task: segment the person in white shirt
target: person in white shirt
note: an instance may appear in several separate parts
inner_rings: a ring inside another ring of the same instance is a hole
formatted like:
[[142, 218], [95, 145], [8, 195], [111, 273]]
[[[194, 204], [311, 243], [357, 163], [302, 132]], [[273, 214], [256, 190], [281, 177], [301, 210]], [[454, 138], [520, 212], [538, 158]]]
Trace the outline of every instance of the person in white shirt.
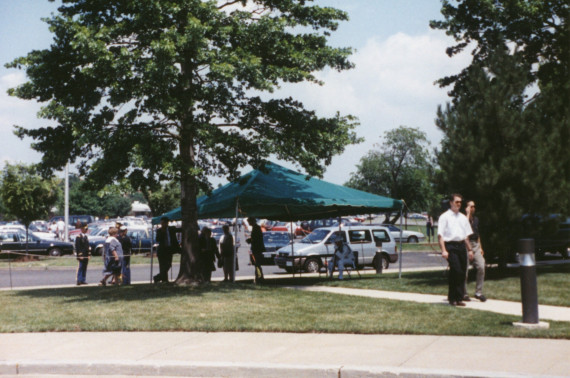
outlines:
[[63, 220], [59, 220], [57, 223], [57, 230], [58, 238], [63, 241], [64, 241], [65, 237], [65, 223]]
[[473, 232], [471, 226], [467, 217], [459, 211], [464, 198], [459, 194], [452, 194], [450, 197], [450, 209], [443, 213], [438, 220], [438, 238], [443, 257], [447, 260], [450, 268], [448, 280], [448, 300], [451, 306], [465, 306], [463, 299], [465, 294], [464, 290], [464, 286], [467, 263], [467, 258], [473, 260], [473, 252], [468, 238]]

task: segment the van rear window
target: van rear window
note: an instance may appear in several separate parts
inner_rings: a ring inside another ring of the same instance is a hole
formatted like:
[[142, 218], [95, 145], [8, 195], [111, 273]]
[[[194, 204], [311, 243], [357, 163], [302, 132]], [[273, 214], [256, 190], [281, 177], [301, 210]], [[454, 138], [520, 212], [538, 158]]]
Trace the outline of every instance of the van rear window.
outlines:
[[388, 234], [385, 230], [374, 230], [372, 231], [374, 238], [375, 242], [390, 242], [390, 238]]

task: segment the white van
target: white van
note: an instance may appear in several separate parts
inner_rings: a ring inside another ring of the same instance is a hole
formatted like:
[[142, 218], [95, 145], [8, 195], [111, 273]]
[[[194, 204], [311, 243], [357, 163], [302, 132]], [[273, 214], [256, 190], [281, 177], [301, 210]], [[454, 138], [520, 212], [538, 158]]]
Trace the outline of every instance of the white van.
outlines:
[[[301, 269], [307, 272], [318, 272], [325, 265], [325, 261], [334, 255], [334, 243], [339, 237], [348, 242], [351, 248], [356, 254], [356, 266], [376, 266], [377, 260], [380, 256], [383, 268], [387, 268], [389, 264], [397, 261], [398, 257], [396, 244], [388, 229], [382, 226], [352, 226], [339, 229], [337, 226], [318, 228], [299, 242], [280, 248], [277, 252], [275, 262], [277, 266], [289, 272], [297, 271]], [[379, 252], [378, 258], [376, 252]]]

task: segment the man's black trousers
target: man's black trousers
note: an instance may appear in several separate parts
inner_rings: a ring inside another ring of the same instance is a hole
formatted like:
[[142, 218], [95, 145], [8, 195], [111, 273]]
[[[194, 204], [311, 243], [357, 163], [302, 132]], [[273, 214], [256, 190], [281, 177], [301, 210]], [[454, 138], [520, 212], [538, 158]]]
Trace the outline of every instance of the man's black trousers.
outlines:
[[159, 265], [159, 274], [154, 277], [154, 280], [158, 282], [168, 282], [168, 272], [172, 265], [173, 254], [168, 250], [158, 250], [157, 254]]
[[467, 254], [465, 242], [446, 242], [445, 245], [446, 249], [449, 253], [448, 262], [450, 270], [448, 280], [449, 287], [448, 290], [448, 300], [451, 302], [458, 302], [463, 300], [464, 294], [464, 288], [467, 260]]

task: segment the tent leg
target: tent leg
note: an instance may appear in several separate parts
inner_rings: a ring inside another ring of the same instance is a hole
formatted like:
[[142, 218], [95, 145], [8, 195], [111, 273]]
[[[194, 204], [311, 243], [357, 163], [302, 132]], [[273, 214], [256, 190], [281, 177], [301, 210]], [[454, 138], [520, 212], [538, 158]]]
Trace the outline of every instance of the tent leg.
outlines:
[[400, 243], [399, 260], [399, 279], [401, 279], [402, 271], [402, 255], [403, 257], [402, 248], [402, 240], [403, 236], [402, 225], [402, 220], [403, 210], [401, 207], [400, 212], [400, 240], [399, 245]]
[[153, 265], [154, 245], [154, 236], [155, 232], [154, 226], [152, 226], [151, 231], [151, 246], [150, 251], [151, 255], [150, 266], [150, 282], [152, 285], [153, 281]]
[[234, 235], [233, 262], [232, 267], [233, 265], [232, 279], [232, 283], [235, 283], [236, 267], [237, 248], [236, 245], [238, 239], [237, 236], [238, 225], [239, 205], [239, 200], [236, 200], [235, 216], [234, 229]]

